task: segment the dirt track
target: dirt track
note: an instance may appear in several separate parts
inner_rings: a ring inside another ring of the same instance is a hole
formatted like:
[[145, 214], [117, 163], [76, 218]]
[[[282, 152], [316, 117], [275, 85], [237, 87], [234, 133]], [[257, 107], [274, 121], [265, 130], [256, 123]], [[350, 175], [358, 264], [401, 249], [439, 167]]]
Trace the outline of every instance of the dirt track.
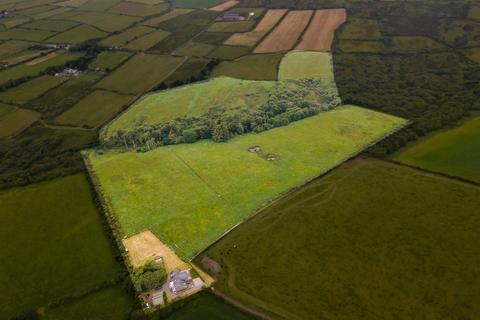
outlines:
[[319, 51], [323, 52], [330, 51], [334, 36], [334, 33], [337, 28], [346, 21], [346, 9], [332, 9], [330, 10], [318, 10], [316, 11], [311, 23], [305, 32], [300, 43], [296, 48], [297, 50], [310, 51]]
[[276, 52], [290, 50], [295, 44], [307, 25], [313, 12], [312, 10], [302, 10], [298, 11], [290, 11], [284, 19], [280, 23], [254, 50], [255, 53]]
[[225, 44], [231, 45], [248, 46], [253, 46], [273, 28], [277, 23], [285, 14], [287, 11], [287, 9], [272, 9], [267, 11], [267, 12], [262, 19], [258, 24], [255, 29], [249, 32], [233, 34], [230, 38], [225, 41]]

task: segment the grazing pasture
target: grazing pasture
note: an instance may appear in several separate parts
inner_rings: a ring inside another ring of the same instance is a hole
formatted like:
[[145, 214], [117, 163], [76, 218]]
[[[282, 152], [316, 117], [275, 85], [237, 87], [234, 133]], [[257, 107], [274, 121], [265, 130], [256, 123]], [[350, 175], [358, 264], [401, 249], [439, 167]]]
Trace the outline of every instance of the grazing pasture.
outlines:
[[443, 49], [446, 47], [437, 41], [427, 37], [417, 36], [396, 36], [392, 38], [396, 50], [414, 51], [417, 52], [421, 50], [436, 49]]
[[252, 47], [272, 29], [285, 14], [288, 11], [285, 9], [272, 9], [267, 11], [267, 12], [255, 28], [255, 29], [249, 32], [241, 33], [237, 33], [228, 38], [225, 42], [225, 44], [230, 45], [247, 46]]
[[0, 217], [0, 240], [10, 245], [0, 247], [2, 259], [0, 278], [1, 290], [9, 293], [2, 296], [0, 307], [0, 318], [7, 319], [26, 310], [34, 310], [65, 298], [83, 294], [105, 283], [118, 280], [122, 271], [114, 256], [114, 252], [110, 242], [105, 234], [99, 214], [94, 204], [86, 178], [83, 173], [47, 182], [0, 191], [0, 202], [2, 206], [2, 213]]
[[14, 18], [5, 18], [1, 20], [1, 25], [8, 29], [11, 28], [15, 27], [15, 26], [23, 24], [30, 21], [30, 19], [25, 17], [18, 17]]
[[100, 76], [92, 73], [83, 73], [76, 77], [71, 79], [54, 89], [49, 91], [45, 94], [27, 104], [26, 107], [42, 113], [44, 118], [48, 120], [53, 118], [71, 107], [84, 96], [88, 94], [91, 90], [91, 88], [100, 78]]
[[139, 3], [129, 2], [122, 2], [108, 10], [109, 12], [123, 15], [127, 15], [140, 17], [144, 17], [151, 16], [159, 14], [168, 9], [168, 5], [166, 3], [162, 3], [155, 5], [151, 5]]
[[180, 8], [176, 8], [171, 11], [160, 16], [149, 19], [143, 22], [143, 24], [149, 26], [156, 27], [161, 23], [169, 20], [182, 15], [189, 13], [193, 11], [193, 9]]
[[101, 90], [96, 90], [81, 100], [72, 107], [57, 117], [54, 122], [65, 125], [82, 126], [95, 128], [103, 124], [114, 117], [114, 116], [127, 107], [129, 103], [133, 100], [133, 96], [119, 94]]
[[62, 32], [72, 28], [78, 25], [80, 23], [72, 21], [52, 20], [37, 20], [27, 24], [23, 24], [22, 28], [33, 29], [43, 30], [57, 32]]
[[35, 41], [39, 42], [48, 38], [56, 34], [55, 32], [43, 30], [37, 30], [25, 29], [15, 28], [13, 29], [4, 30], [0, 32], [0, 40], [9, 40], [11, 39], [16, 40]]
[[199, 79], [203, 77], [202, 71], [204, 71], [206, 66], [211, 60], [204, 58], [191, 57], [176, 70], [166, 79], [163, 82], [168, 85], [176, 84], [179, 80], [180, 82], [185, 83], [192, 80], [192, 77]]
[[353, 40], [343, 40], [343, 39], [338, 42], [338, 49], [343, 52], [350, 53], [367, 53], [371, 52], [376, 53], [381, 52], [386, 50], [385, 44], [381, 41], [375, 41]]
[[301, 10], [297, 11], [290, 11], [278, 25], [254, 50], [255, 53], [276, 52], [289, 50], [294, 46], [308, 24], [312, 15], [313, 11], [309, 10]]
[[220, 264], [222, 269], [216, 283], [217, 289], [246, 304], [260, 308], [288, 319], [360, 319], [372, 314], [381, 319], [427, 317], [450, 319], [461, 315], [466, 318], [474, 317], [480, 311], [478, 303], [480, 291], [476, 284], [477, 272], [476, 266], [480, 263], [480, 249], [473, 244], [480, 241], [480, 235], [476, 231], [480, 226], [480, 219], [475, 213], [480, 205], [480, 189], [377, 160], [357, 159], [345, 164], [323, 177], [308, 184], [265, 209], [203, 253]]
[[175, 57], [164, 55], [142, 54], [137, 54], [116, 70], [98, 83], [95, 87], [116, 91], [127, 94], [139, 94], [148, 91], [168, 77], [176, 69], [184, 62], [184, 58]]
[[0, 138], [5, 138], [13, 136], [19, 133], [28, 127], [40, 118], [40, 114], [36, 112], [1, 103], [0, 104]]
[[468, 18], [473, 19], [475, 19], [480, 20], [480, 5], [471, 4], [468, 14]]
[[236, 0], [229, 0], [225, 2], [214, 6], [209, 8], [209, 10], [220, 12], [226, 11], [227, 10], [235, 6], [240, 2]]
[[118, 34], [114, 34], [105, 39], [100, 41], [100, 45], [108, 47], [121, 47], [133, 40], [141, 36], [155, 31], [155, 29], [150, 27], [142, 26], [135, 26], [128, 29]]
[[17, 54], [9, 56], [8, 58], [4, 58], [2, 62], [6, 63], [10, 66], [11, 66], [22, 63], [26, 61], [34, 59], [42, 55], [47, 53], [47, 51], [39, 50], [26, 50]]
[[34, 79], [15, 87], [3, 92], [0, 92], [0, 101], [13, 104], [22, 105], [40, 96], [51, 89], [60, 85], [68, 79], [64, 78], [56, 77], [45, 75]]
[[345, 9], [330, 9], [328, 10], [316, 10], [311, 22], [304, 34], [303, 34], [301, 42], [297, 45], [296, 50], [311, 51], [318, 51], [325, 52], [330, 51], [334, 38], [335, 30], [346, 21], [347, 14]]
[[45, 12], [41, 12], [33, 15], [31, 17], [36, 20], [44, 19], [48, 18], [61, 14], [68, 12], [72, 9], [63, 7], [59, 8], [54, 8], [53, 10], [49, 10]]
[[52, 43], [60, 43], [79, 44], [86, 41], [90, 40], [104, 37], [108, 35], [108, 33], [99, 30], [91, 26], [83, 24], [79, 26], [56, 35], [48, 39], [47, 42]]
[[77, 21], [83, 23], [93, 26], [107, 32], [112, 32], [121, 30], [136, 22], [140, 20], [139, 18], [129, 16], [121, 15], [99, 12], [86, 12], [75, 15], [67, 20]]
[[156, 124], [180, 117], [187, 116], [200, 116], [207, 112], [210, 108], [217, 106], [223, 106], [229, 108], [235, 108], [242, 107], [255, 108], [267, 101], [269, 91], [275, 86], [275, 82], [265, 81], [254, 81], [240, 80], [229, 78], [216, 78], [211, 80], [205, 81], [184, 86], [169, 90], [160, 91], [144, 96], [133, 105], [124, 113], [114, 121], [104, 128], [104, 136], [108, 137], [120, 130], [128, 130], [132, 129], [141, 123], [146, 124]]
[[284, 54], [280, 53], [273, 53], [271, 54], [255, 54], [247, 55], [231, 61], [224, 61], [214, 68], [211, 76], [218, 77], [222, 76], [248, 80], [270, 80], [272, 81], [277, 80], [277, 74], [280, 62]]
[[[217, 143], [205, 140], [191, 144], [160, 147], [145, 153], [129, 152], [117, 153], [112, 150], [101, 155], [92, 150], [88, 152], [89, 160], [101, 186], [102, 193], [121, 227], [121, 232], [127, 237], [147, 228], [185, 259], [190, 259], [217, 239], [225, 232], [254, 213], [259, 208], [291, 189], [299, 186], [339, 164], [346, 159], [359, 152], [372, 143], [405, 124], [403, 119], [352, 106], [346, 106], [257, 134], [248, 134], [236, 137], [225, 143]], [[263, 151], [257, 154], [249, 152], [248, 147], [260, 145]], [[266, 154], [275, 154], [278, 160], [266, 161]]]
[[19, 65], [0, 71], [0, 84], [4, 84], [12, 80], [13, 80], [25, 77], [33, 77], [38, 75], [47, 68], [51, 66], [60, 66], [64, 64], [69, 61], [73, 61], [79, 58], [85, 54], [82, 52], [64, 52], [57, 55], [52, 55], [45, 59], [45, 57], [40, 58], [40, 60], [36, 61], [34, 60], [26, 64]]
[[468, 120], [456, 127], [437, 132], [423, 138], [395, 154], [394, 159], [401, 162], [434, 171], [475, 181], [480, 183], [480, 117], [476, 116]]
[[310, 78], [319, 78], [325, 83], [331, 85], [334, 81], [334, 74], [331, 54], [323, 52], [308, 52], [300, 51], [298, 52], [291, 52], [285, 55], [280, 64], [278, 76], [279, 80]]
[[208, 57], [227, 60], [232, 60], [248, 54], [250, 53], [250, 49], [247, 47], [230, 46], [222, 45], [223, 46], [218, 46], [212, 51], [208, 54]]
[[380, 26], [377, 20], [367, 19], [353, 18], [348, 21], [344, 27], [340, 35], [340, 39], [363, 40], [377, 40], [381, 37], [381, 33]]
[[56, 308], [49, 310], [45, 316], [40, 319], [47, 320], [81, 320], [90, 319], [113, 320], [126, 319], [134, 306], [134, 302], [131, 296], [125, 292], [122, 285], [115, 285], [90, 294], [78, 300], [73, 301]]
[[192, 41], [190, 41], [178, 49], [174, 52], [176, 55], [189, 56], [203, 57], [208, 55], [209, 53], [215, 49], [215, 46], [209, 44], [199, 43]]
[[[78, 7], [80, 10], [85, 11], [105, 11], [117, 4], [121, 2], [123, 0], [89, 0], [85, 2], [85, 3]], [[84, 1], [82, 0], [73, 0], [76, 1]]]
[[195, 37], [195, 41], [208, 44], [215, 45], [222, 45], [231, 35], [231, 33], [210, 32], [204, 32]]
[[170, 35], [170, 33], [166, 31], [161, 30], [157, 30], [153, 32], [148, 34], [147, 34], [129, 42], [129, 43], [124, 46], [126, 49], [140, 51], [145, 51], [153, 47], [158, 43]]
[[218, 320], [248, 320], [254, 319], [243, 313], [234, 307], [217, 298], [211, 294], [205, 293], [201, 293], [181, 308], [177, 310], [166, 319], [171, 320], [195, 320], [199, 319]]
[[69, 0], [61, 2], [56, 2], [55, 5], [60, 6], [72, 7], [74, 8], [79, 7], [88, 2], [90, 0]]
[[89, 67], [94, 68], [98, 68], [102, 70], [112, 70], [125, 61], [133, 54], [129, 52], [119, 51], [102, 51], [97, 57], [94, 61], [89, 64]]

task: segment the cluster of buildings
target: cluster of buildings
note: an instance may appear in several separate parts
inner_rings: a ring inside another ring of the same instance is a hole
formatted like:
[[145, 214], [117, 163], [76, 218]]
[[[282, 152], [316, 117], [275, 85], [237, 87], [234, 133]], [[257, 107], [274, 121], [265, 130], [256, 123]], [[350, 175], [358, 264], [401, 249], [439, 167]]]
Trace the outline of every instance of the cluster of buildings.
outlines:
[[81, 72], [80, 70], [71, 68], [66, 68], [61, 72], [55, 73], [55, 77], [69, 77], [69, 78], [78, 76]]
[[6, 18], [9, 17], [10, 14], [9, 13], [7, 10], [0, 10], [0, 19]]
[[227, 11], [218, 18], [218, 20], [225, 21], [243, 21], [248, 20], [252, 17], [254, 16], [254, 12], [250, 12], [247, 17], [238, 13], [231, 11]]

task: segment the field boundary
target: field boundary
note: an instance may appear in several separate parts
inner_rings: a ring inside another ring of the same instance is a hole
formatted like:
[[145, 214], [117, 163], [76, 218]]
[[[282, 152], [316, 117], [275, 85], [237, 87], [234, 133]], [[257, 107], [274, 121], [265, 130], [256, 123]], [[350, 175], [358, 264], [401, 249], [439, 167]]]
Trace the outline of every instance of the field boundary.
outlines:
[[[288, 196], [297, 191], [307, 184], [320, 178], [324, 176], [342, 165], [346, 162], [355, 158], [369, 148], [383, 140], [389, 136], [395, 133], [401, 129], [409, 125], [411, 123], [408, 119], [407, 122], [399, 125], [393, 128], [389, 131], [360, 150], [344, 157], [338, 164], [327, 170], [316, 175], [312, 178], [307, 180], [296, 186], [282, 193], [280, 193], [273, 199], [261, 205], [248, 216], [240, 221], [230, 228], [204, 248], [199, 250], [200, 251], [188, 260], [192, 261], [202, 254], [215, 244], [217, 243], [242, 224], [252, 219], [265, 209], [273, 205], [282, 199]], [[342, 109], [342, 106], [338, 107]], [[378, 112], [384, 114], [386, 113], [380, 112]]]

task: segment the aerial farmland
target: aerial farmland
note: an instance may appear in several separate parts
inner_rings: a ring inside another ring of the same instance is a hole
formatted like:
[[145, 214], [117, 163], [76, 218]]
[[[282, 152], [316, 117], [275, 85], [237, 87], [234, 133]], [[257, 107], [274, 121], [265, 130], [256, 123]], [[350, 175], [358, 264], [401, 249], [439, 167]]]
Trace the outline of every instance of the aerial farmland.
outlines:
[[480, 187], [479, 121], [480, 99], [480, 7], [476, 1], [322, 0], [2, 0], [0, 6], [0, 237], [5, 245], [0, 250], [0, 319], [87, 319], [91, 320], [144, 319], [477, 319], [480, 309], [478, 236]]

